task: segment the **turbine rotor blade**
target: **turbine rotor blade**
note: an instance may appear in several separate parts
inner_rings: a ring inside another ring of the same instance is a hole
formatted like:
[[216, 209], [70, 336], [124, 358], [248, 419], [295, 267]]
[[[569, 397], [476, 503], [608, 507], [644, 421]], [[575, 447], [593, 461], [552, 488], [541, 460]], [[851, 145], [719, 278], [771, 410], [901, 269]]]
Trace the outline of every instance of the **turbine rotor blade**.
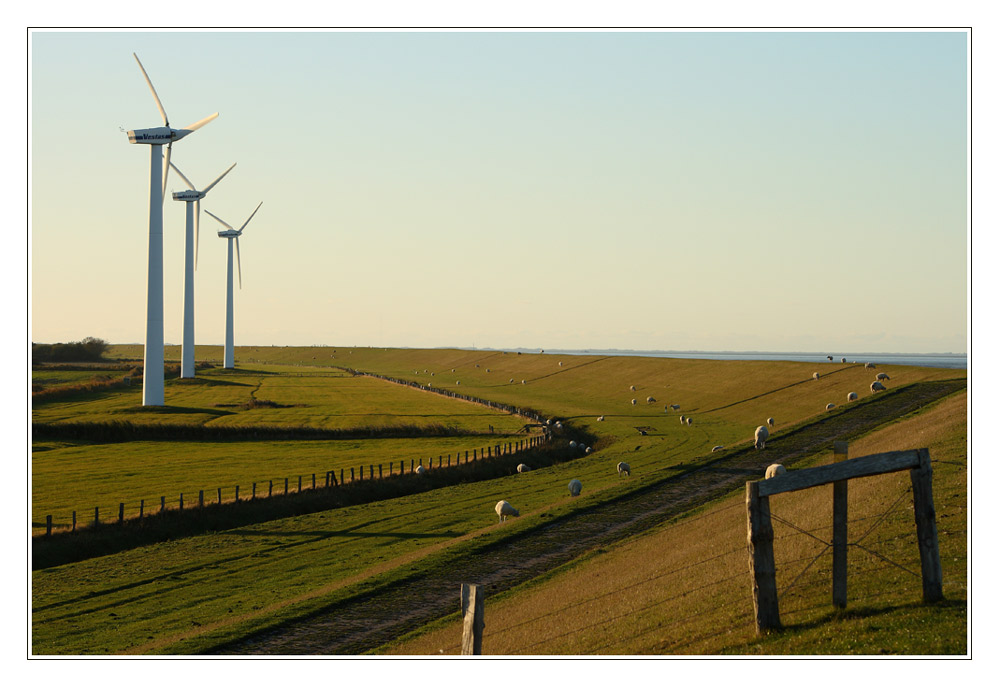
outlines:
[[210, 216], [216, 220], [229, 230], [233, 230], [233, 227], [216, 216], [206, 209], [205, 212]]
[[241, 267], [240, 259], [239, 240], [238, 235], [235, 239], [236, 245], [236, 254], [238, 269], [239, 281], [239, 285], [240, 289], [242, 288]]
[[191, 190], [197, 190], [194, 186], [188, 179], [179, 169], [177, 166], [172, 163], [169, 163], [169, 167], [172, 167], [174, 171], [178, 174]]
[[170, 162], [172, 142], [167, 145], [167, 147], [163, 170], [163, 187], [161, 193], [161, 203], [165, 202], [165, 195], [170, 166], [172, 166]]
[[[201, 192], [206, 195], [212, 188], [236, 166], [236, 163], [234, 163], [214, 181], [209, 185]], [[195, 187], [190, 187], [193, 189]]]
[[213, 114], [185, 127], [178, 131], [178, 139], [201, 128], [202, 127], [219, 116], [218, 112]]
[[155, 89], [152, 84], [141, 62], [135, 53], [133, 54], [153, 95], [158, 109], [159, 109], [165, 125], [169, 127], [168, 119], [164, 109]]
[[200, 205], [200, 199], [194, 202], [194, 239], [195, 243], [194, 250], [194, 267], [197, 268], [199, 241], [199, 227]]
[[242, 233], [243, 229], [245, 228], [257, 211], [262, 204], [262, 202], [260, 202], [248, 219], [244, 223], [241, 227], [238, 233]]

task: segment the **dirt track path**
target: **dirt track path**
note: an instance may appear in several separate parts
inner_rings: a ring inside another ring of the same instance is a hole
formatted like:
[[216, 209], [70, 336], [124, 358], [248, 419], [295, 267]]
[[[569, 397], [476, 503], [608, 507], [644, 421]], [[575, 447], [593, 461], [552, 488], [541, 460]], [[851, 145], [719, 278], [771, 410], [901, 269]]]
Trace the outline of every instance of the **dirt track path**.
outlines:
[[746, 449], [730, 453], [709, 465], [666, 479], [615, 500], [543, 525], [516, 538], [481, 550], [474, 555], [446, 561], [426, 573], [383, 589], [371, 590], [330, 607], [313, 616], [217, 649], [216, 654], [361, 654], [423, 624], [458, 610], [458, 592], [463, 581], [485, 584], [490, 595], [525, 582], [596, 547], [610, 545], [621, 538], [648, 530], [683, 512], [743, 485], [747, 480], [761, 477], [765, 466], [776, 461], [793, 466], [796, 460], [831, 446], [833, 441], [850, 439], [967, 386], [965, 380], [920, 383], [885, 394], [875, 403], [860, 405], [768, 442], [765, 452]]

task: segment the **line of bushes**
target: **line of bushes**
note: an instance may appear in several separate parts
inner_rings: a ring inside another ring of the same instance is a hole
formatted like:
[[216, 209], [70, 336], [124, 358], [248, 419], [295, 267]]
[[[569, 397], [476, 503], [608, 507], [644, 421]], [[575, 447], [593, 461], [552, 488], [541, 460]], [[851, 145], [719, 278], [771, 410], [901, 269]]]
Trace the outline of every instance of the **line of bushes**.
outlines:
[[430, 467], [423, 473], [397, 473], [377, 479], [359, 479], [344, 484], [234, 502], [217, 503], [155, 512], [145, 516], [97, 526], [78, 526], [76, 531], [56, 531], [49, 535], [38, 535], [32, 538], [32, 569], [37, 570], [122, 551], [152, 543], [290, 517], [417, 494], [447, 486], [493, 479], [514, 474], [519, 463], [527, 462], [535, 469], [579, 458], [581, 452], [568, 446], [569, 439], [590, 443], [593, 437], [564, 426], [558, 442], [550, 442], [522, 451], [451, 466]]
[[59, 362], [82, 361], [100, 361], [109, 348], [109, 343], [103, 339], [92, 337], [88, 337], [77, 342], [46, 344], [47, 343], [32, 343], [32, 360], [37, 361]]

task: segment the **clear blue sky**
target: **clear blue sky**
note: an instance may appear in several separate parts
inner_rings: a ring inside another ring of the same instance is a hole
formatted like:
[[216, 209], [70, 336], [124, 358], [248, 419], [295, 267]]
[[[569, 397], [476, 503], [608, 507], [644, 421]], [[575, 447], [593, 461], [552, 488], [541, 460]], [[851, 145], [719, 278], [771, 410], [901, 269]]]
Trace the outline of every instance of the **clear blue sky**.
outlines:
[[[31, 33], [31, 339], [42, 343], [98, 336], [116, 343], [143, 341], [145, 317], [149, 148], [128, 143], [124, 130], [160, 126], [160, 116], [131, 53], [139, 54], [175, 128], [219, 110], [220, 118], [174, 146], [173, 160], [196, 185], [205, 185], [235, 161], [239, 164], [202, 204], [236, 227], [263, 201], [241, 242], [244, 287], [236, 294], [236, 344], [760, 350], [958, 352], [967, 351], [967, 34], [963, 32], [38, 32]], [[215, 221], [203, 214], [196, 296], [197, 344], [223, 343], [226, 251]], [[184, 204], [167, 199], [164, 212], [165, 339], [181, 342]], [[185, 187], [172, 175], [167, 192]]]

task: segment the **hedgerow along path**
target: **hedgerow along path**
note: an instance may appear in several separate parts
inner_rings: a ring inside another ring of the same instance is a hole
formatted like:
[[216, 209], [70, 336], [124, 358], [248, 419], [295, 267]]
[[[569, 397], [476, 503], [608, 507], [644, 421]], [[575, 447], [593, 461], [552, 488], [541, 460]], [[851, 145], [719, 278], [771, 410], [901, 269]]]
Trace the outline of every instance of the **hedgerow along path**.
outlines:
[[867, 404], [851, 407], [806, 423], [769, 441], [767, 450], [760, 452], [750, 449], [731, 450], [707, 465], [680, 472], [621, 496], [553, 520], [492, 545], [462, 550], [411, 576], [374, 590], [368, 589], [301, 620], [264, 631], [237, 642], [223, 644], [208, 650], [214, 654], [363, 654], [455, 611], [460, 583], [473, 582], [484, 585], [491, 595], [528, 581], [596, 547], [612, 545], [623, 538], [649, 530], [701, 504], [740, 488], [748, 480], [761, 477], [764, 466], [777, 461], [794, 468], [795, 462], [830, 446], [832, 442], [852, 439], [967, 387], [965, 379], [916, 383], [884, 394]]

